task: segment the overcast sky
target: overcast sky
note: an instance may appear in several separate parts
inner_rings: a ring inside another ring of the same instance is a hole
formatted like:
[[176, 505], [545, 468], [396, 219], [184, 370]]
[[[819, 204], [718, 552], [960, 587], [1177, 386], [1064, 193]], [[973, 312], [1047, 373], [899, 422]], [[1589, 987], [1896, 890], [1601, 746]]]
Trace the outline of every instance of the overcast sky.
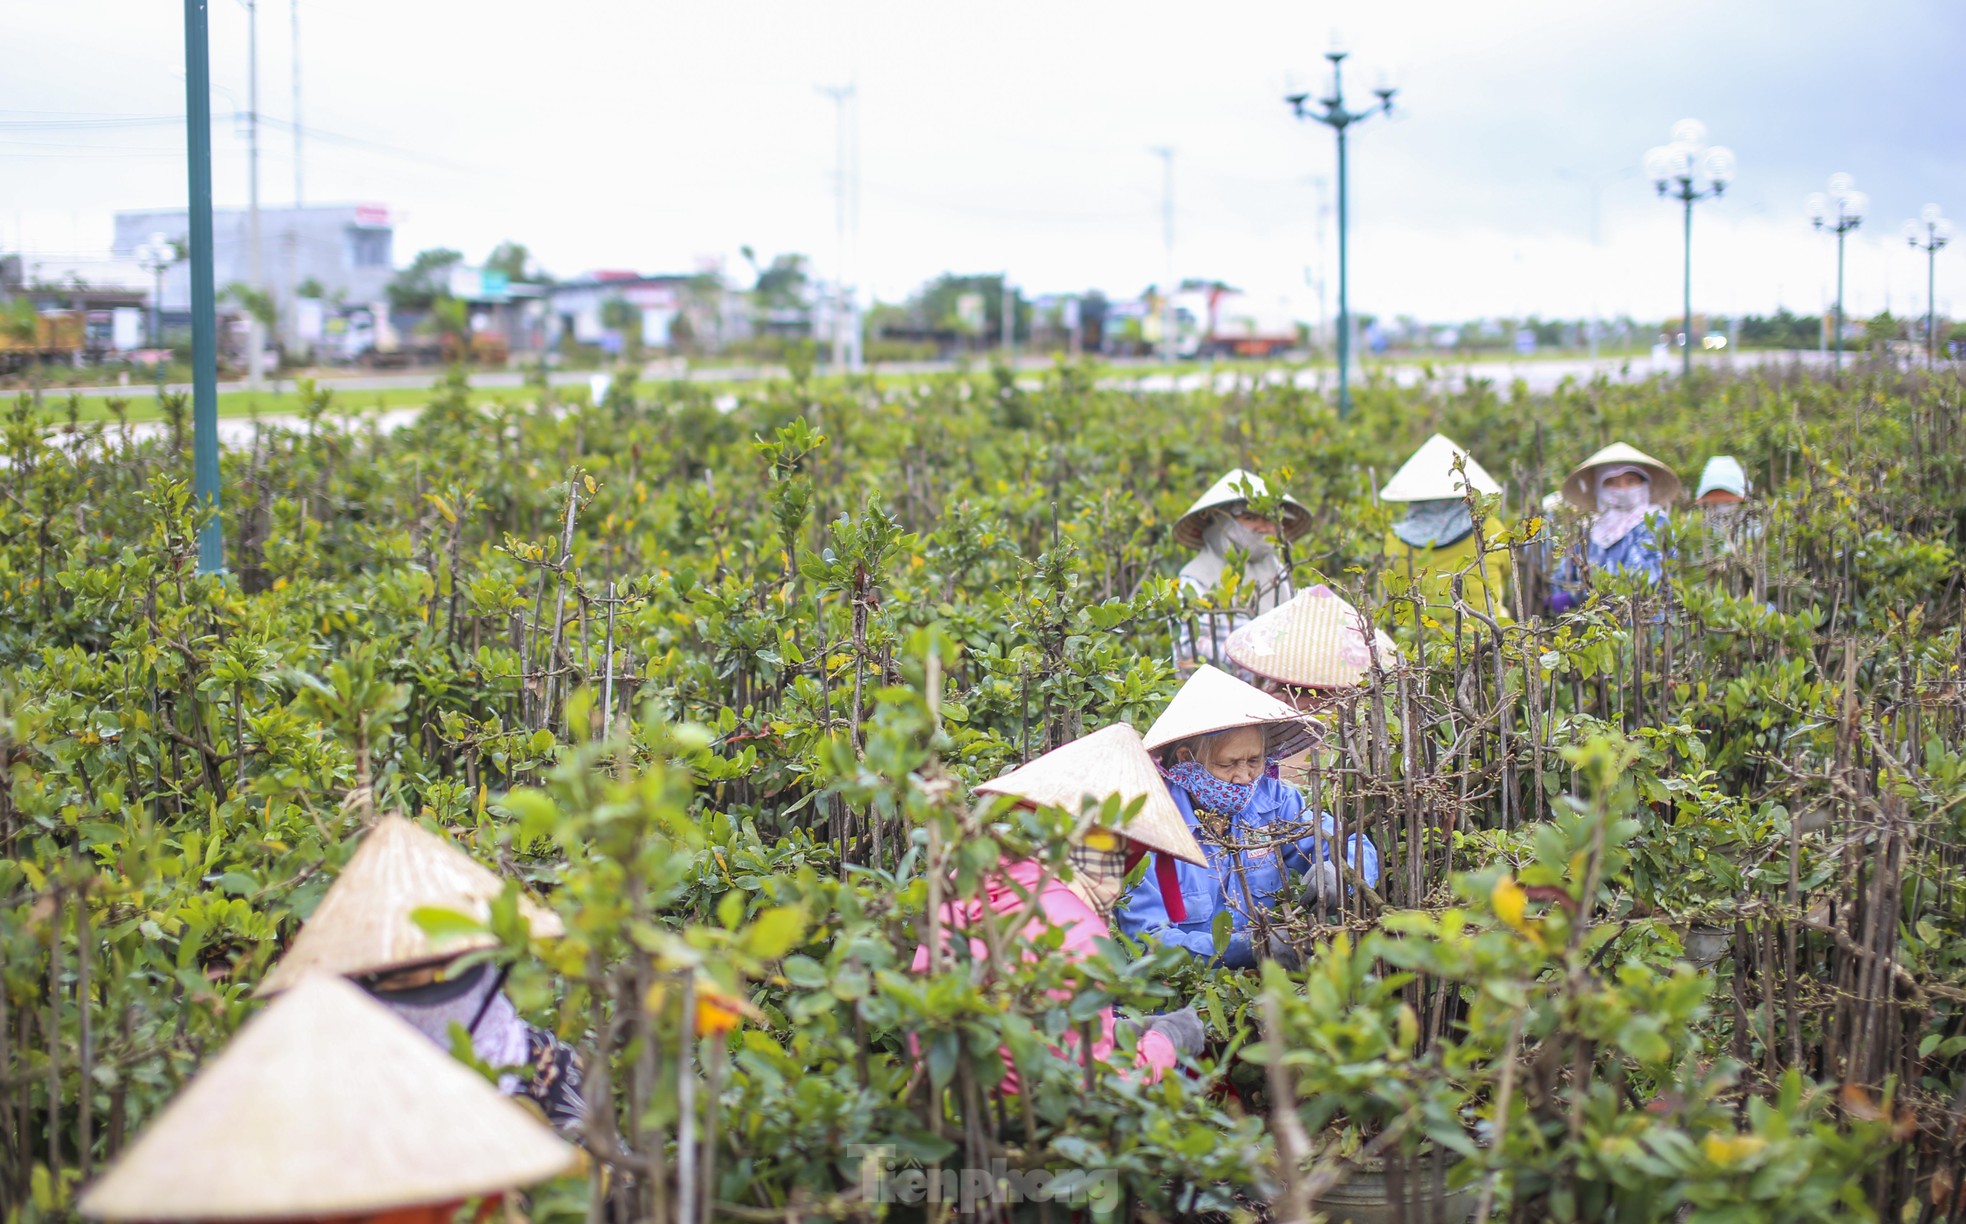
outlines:
[[[555, 275], [600, 268], [687, 272], [709, 260], [741, 273], [738, 247], [810, 253], [822, 275], [835, 269], [835, 107], [818, 86], [857, 82], [860, 155], [859, 284], [890, 301], [939, 271], [1007, 271], [1026, 291], [1135, 293], [1163, 275], [1160, 145], [1175, 147], [1176, 271], [1288, 297], [1300, 318], [1319, 313], [1309, 280], [1336, 267], [1329, 216], [1335, 145], [1327, 128], [1291, 119], [1281, 95], [1320, 83], [1334, 23], [1353, 47], [1347, 91], [1362, 105], [1382, 68], [1399, 88], [1395, 114], [1352, 130], [1352, 287], [1356, 309], [1442, 321], [1495, 313], [1676, 315], [1680, 296], [1680, 213], [1639, 176], [1639, 159], [1679, 118], [1698, 117], [1740, 157], [1739, 183], [1694, 216], [1695, 309], [1814, 311], [1834, 287], [1831, 248], [1809, 228], [1802, 201], [1833, 171], [1849, 171], [1872, 199], [1873, 219], [1849, 240], [1850, 310], [1923, 311], [1925, 270], [1898, 230], [1928, 200], [1966, 218], [1966, 5], [1953, 0], [1736, 0], [1708, 4], [1611, 0], [1407, 0], [1391, 4], [1003, 0], [987, 5], [877, 0], [560, 0], [300, 0], [302, 111], [306, 199], [386, 204], [397, 218], [397, 259], [442, 244], [480, 260], [504, 237], [525, 242]], [[183, 114], [182, 6], [162, 0], [0, 0], [0, 249], [28, 248], [47, 275], [103, 268], [114, 210], [183, 204], [181, 126], [77, 126], [74, 120]], [[212, 0], [215, 176], [220, 206], [245, 203], [248, 145], [231, 112], [247, 109], [247, 12], [240, 0]], [[290, 0], [261, 0], [262, 203], [282, 206], [294, 198]], [[1940, 253], [1938, 305], [1966, 304], [1966, 242]]]

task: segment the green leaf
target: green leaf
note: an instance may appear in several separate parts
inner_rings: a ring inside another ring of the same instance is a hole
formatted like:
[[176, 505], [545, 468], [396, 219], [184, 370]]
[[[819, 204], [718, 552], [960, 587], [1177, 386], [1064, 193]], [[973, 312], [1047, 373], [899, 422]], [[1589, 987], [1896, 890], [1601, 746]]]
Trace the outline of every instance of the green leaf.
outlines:
[[409, 918], [435, 942], [441, 943], [448, 940], [485, 933], [488, 929], [485, 924], [470, 916], [456, 911], [440, 907], [422, 906], [412, 910]]
[[763, 960], [774, 960], [783, 956], [798, 943], [804, 934], [806, 923], [804, 912], [795, 906], [775, 906], [760, 913], [746, 932], [746, 947], [751, 954]]

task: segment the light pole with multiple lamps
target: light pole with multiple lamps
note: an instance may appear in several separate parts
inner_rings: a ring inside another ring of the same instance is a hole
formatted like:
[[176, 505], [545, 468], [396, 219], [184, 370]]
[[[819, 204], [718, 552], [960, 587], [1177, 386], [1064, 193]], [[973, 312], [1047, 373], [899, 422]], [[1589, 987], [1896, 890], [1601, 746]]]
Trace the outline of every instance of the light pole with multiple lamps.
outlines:
[[162, 339], [161, 310], [162, 279], [165, 272], [179, 261], [179, 253], [162, 232], [153, 232], [146, 241], [137, 248], [135, 255], [139, 266], [153, 274], [154, 282], [151, 316], [151, 347], [157, 351], [156, 372], [160, 402], [163, 394], [165, 366], [164, 344]]
[[1829, 193], [1813, 192], [1805, 199], [1815, 229], [1834, 231], [1837, 245], [1836, 266], [1837, 271], [1833, 337], [1836, 369], [1840, 370], [1842, 362], [1844, 322], [1844, 259], [1845, 235], [1860, 226], [1868, 209], [1868, 196], [1854, 188], [1854, 181], [1849, 174], [1840, 172], [1829, 177]]
[[1326, 57], [1332, 66], [1330, 96], [1318, 99], [1313, 107], [1309, 93], [1294, 93], [1285, 98], [1298, 119], [1311, 119], [1332, 128], [1336, 134], [1337, 150], [1338, 303], [1337, 338], [1338, 384], [1338, 413], [1341, 420], [1348, 417], [1351, 405], [1349, 386], [1350, 322], [1348, 303], [1348, 251], [1347, 130], [1352, 125], [1380, 113], [1390, 114], [1395, 88], [1383, 84], [1372, 91], [1378, 99], [1377, 104], [1355, 113], [1346, 107], [1342, 91], [1341, 71], [1348, 52], [1336, 37]]
[[1936, 365], [1935, 262], [1936, 252], [1948, 244], [1953, 236], [1953, 225], [1943, 215], [1940, 206], [1935, 203], [1927, 203], [1918, 218], [1904, 222], [1903, 232], [1910, 246], [1927, 254], [1928, 270], [1928, 285], [1925, 336], [1929, 365]]
[[1644, 157], [1644, 171], [1654, 182], [1658, 195], [1682, 201], [1684, 212], [1683, 329], [1683, 380], [1690, 385], [1692, 371], [1691, 356], [1695, 343], [1691, 299], [1691, 229], [1694, 202], [1721, 196], [1735, 175], [1736, 159], [1732, 151], [1722, 146], [1706, 147], [1706, 126], [1698, 120], [1687, 119], [1673, 125], [1670, 143], [1650, 149]]

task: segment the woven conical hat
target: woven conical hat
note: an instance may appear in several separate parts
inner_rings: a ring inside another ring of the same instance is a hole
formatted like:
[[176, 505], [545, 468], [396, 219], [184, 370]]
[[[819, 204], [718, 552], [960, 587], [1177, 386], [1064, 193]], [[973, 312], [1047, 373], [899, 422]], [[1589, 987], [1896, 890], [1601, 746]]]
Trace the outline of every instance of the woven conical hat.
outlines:
[[[257, 990], [262, 996], [290, 987], [306, 972], [318, 969], [347, 977], [438, 962], [472, 950], [496, 945], [489, 933], [434, 940], [411, 918], [414, 911], [425, 906], [453, 910], [483, 921], [488, 915], [491, 901], [503, 892], [505, 881], [446, 840], [397, 814], [384, 816], [367, 834], [339, 876]], [[552, 938], [565, 933], [557, 915], [521, 897], [520, 908], [536, 937]]]
[[1382, 501], [1407, 502], [1459, 498], [1464, 495], [1464, 477], [1453, 469], [1457, 457], [1464, 457], [1465, 485], [1475, 493], [1485, 495], [1499, 494], [1502, 490], [1500, 485], [1464, 448], [1437, 432], [1429, 438], [1394, 474], [1379, 494]]
[[1125, 804], [1144, 797], [1142, 809], [1118, 832], [1142, 846], [1203, 866], [1208, 861], [1184, 820], [1137, 731], [1129, 724], [1117, 723], [1045, 753], [1013, 771], [974, 787], [977, 792], [1011, 796], [1038, 806], [1058, 807], [1077, 815], [1087, 802], [1100, 803], [1117, 794]]
[[1318, 738], [1307, 716], [1289, 704], [1212, 665], [1204, 664], [1187, 680], [1144, 737], [1144, 746], [1152, 752], [1200, 735], [1246, 726], [1268, 726], [1270, 755], [1288, 758], [1310, 746]]
[[115, 1220], [257, 1220], [351, 1216], [457, 1200], [521, 1187], [574, 1171], [578, 1154], [532, 1115], [352, 984], [328, 974], [312, 974], [249, 1021], [217, 1057], [203, 1067], [79, 1201], [82, 1215]]
[[1654, 505], [1665, 506], [1677, 499], [1682, 491], [1682, 482], [1673, 470], [1657, 459], [1623, 442], [1617, 442], [1598, 451], [1572, 472], [1561, 487], [1564, 498], [1574, 506], [1589, 511], [1597, 510], [1593, 469], [1603, 466], [1627, 464], [1646, 468], [1651, 476], [1651, 500]]
[[[1259, 477], [1238, 467], [1224, 475], [1186, 511], [1173, 527], [1173, 536], [1179, 542], [1189, 547], [1201, 547], [1209, 511], [1238, 505], [1246, 501], [1240, 487], [1246, 484], [1257, 495], [1267, 494], [1267, 484]], [[1286, 495], [1283, 500], [1283, 534], [1288, 538], [1294, 539], [1308, 529], [1311, 522], [1308, 510], [1300, 503]]]
[[[1372, 655], [1365, 636], [1366, 622], [1357, 609], [1322, 583], [1303, 592], [1233, 632], [1226, 645], [1226, 652], [1237, 665], [1268, 679], [1299, 687], [1327, 689], [1352, 687], [1362, 682], [1371, 666]], [[1382, 667], [1391, 667], [1399, 658], [1391, 640], [1375, 630], [1375, 642]]]

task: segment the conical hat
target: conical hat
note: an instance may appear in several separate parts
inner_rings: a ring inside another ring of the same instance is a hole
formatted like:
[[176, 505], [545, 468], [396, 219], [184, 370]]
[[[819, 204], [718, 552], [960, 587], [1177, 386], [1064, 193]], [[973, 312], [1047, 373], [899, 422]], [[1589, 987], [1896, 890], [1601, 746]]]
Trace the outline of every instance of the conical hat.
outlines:
[[1269, 732], [1268, 752], [1277, 757], [1289, 757], [1310, 746], [1317, 737], [1307, 716], [1289, 704], [1212, 665], [1204, 664], [1190, 677], [1153, 724], [1143, 741], [1150, 753], [1199, 735], [1246, 726], [1268, 726]]
[[1459, 498], [1464, 495], [1463, 476], [1453, 469], [1457, 457], [1464, 458], [1465, 485], [1477, 494], [1492, 495], [1502, 492], [1500, 485], [1464, 448], [1437, 432], [1429, 438], [1394, 474], [1379, 494], [1382, 501], [1404, 502]]
[[1119, 833], [1142, 846], [1199, 865], [1207, 865], [1206, 858], [1172, 798], [1137, 730], [1127, 723], [1117, 723], [1045, 753], [1013, 771], [974, 787], [977, 792], [1011, 796], [1038, 806], [1058, 807], [1077, 815], [1087, 802], [1099, 803], [1116, 794], [1126, 803], [1144, 797], [1145, 803]]
[[1738, 459], [1730, 455], [1718, 455], [1710, 458], [1704, 466], [1694, 495], [1696, 501], [1710, 492], [1726, 491], [1743, 498], [1748, 496], [1751, 486], [1744, 469]]
[[[489, 915], [490, 902], [504, 891], [504, 880], [447, 841], [399, 815], [385, 815], [367, 834], [339, 876], [257, 990], [262, 996], [290, 987], [311, 969], [350, 977], [437, 962], [497, 943], [488, 933], [433, 939], [411, 917], [416, 909], [430, 907], [452, 910], [483, 920]], [[535, 937], [552, 938], [565, 933], [557, 915], [522, 897], [519, 905]]]
[[1651, 477], [1653, 505], [1665, 506], [1677, 499], [1682, 491], [1682, 482], [1673, 470], [1657, 459], [1623, 442], [1617, 442], [1600, 450], [1575, 469], [1565, 481], [1562, 490], [1564, 498], [1574, 506], [1589, 511], [1597, 510], [1593, 469], [1608, 465], [1629, 464], [1647, 469]]
[[[1232, 632], [1225, 647], [1228, 655], [1238, 665], [1265, 678], [1298, 687], [1327, 689], [1351, 687], [1363, 682], [1373, 658], [1365, 636], [1366, 623], [1357, 608], [1320, 583]], [[1391, 639], [1375, 630], [1375, 641], [1381, 666], [1391, 667], [1399, 658]]]
[[574, 1171], [578, 1154], [532, 1115], [352, 984], [328, 974], [312, 974], [245, 1024], [226, 1048], [191, 1080], [79, 1201], [82, 1215], [113, 1220], [259, 1220], [350, 1216], [457, 1200], [526, 1186]]
[[[1205, 493], [1197, 499], [1175, 524], [1173, 534], [1175, 540], [1189, 547], [1201, 547], [1209, 511], [1237, 505], [1246, 501], [1240, 487], [1246, 484], [1257, 495], [1268, 494], [1267, 485], [1260, 477], [1239, 468], [1224, 475]], [[1287, 495], [1283, 498], [1283, 534], [1288, 538], [1294, 539], [1308, 529], [1311, 523], [1309, 512], [1302, 504]]]

